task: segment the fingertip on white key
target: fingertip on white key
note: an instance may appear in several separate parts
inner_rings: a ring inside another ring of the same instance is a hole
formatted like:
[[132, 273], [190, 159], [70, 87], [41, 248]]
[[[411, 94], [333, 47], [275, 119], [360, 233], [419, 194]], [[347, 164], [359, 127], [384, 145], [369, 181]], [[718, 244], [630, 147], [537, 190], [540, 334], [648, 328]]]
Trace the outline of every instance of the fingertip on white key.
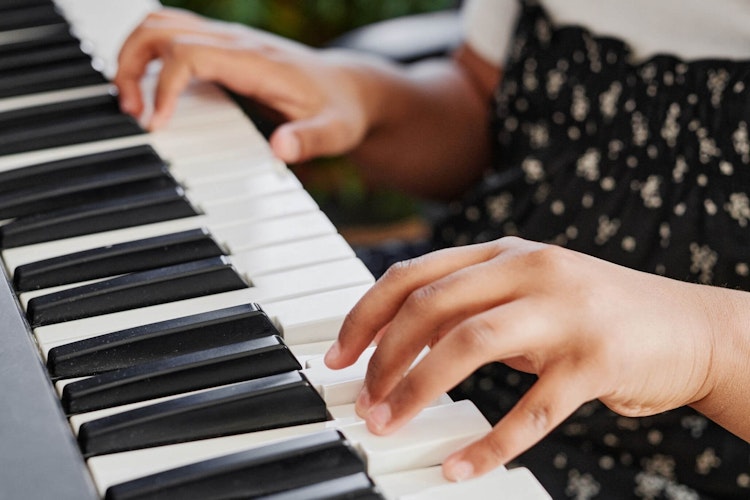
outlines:
[[395, 432], [384, 436], [376, 436], [369, 431], [365, 421], [342, 427], [343, 434], [359, 449], [366, 458], [368, 472], [372, 475], [380, 475], [405, 470], [439, 465], [452, 453], [479, 439], [492, 429], [490, 424], [470, 401], [460, 401], [426, 408], [412, 420]]

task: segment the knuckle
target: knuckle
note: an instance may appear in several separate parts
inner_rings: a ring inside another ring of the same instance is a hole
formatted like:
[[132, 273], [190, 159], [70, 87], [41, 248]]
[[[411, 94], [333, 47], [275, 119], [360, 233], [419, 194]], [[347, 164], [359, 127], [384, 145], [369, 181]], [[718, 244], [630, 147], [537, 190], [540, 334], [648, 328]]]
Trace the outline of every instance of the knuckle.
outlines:
[[504, 236], [494, 241], [494, 245], [495, 244], [500, 247], [505, 249], [509, 249], [517, 247], [523, 244], [525, 240], [517, 236]]
[[193, 51], [195, 44], [189, 42], [187, 38], [179, 36], [169, 39], [165, 46], [167, 55], [168, 55], [177, 59], [184, 59], [190, 56]]
[[562, 247], [544, 244], [532, 247], [515, 256], [518, 265], [524, 269], [529, 270], [529, 277], [543, 277], [545, 283], [558, 282], [573, 282], [577, 281], [576, 264], [574, 261], [574, 253]]
[[540, 436], [546, 434], [552, 430], [553, 414], [553, 409], [549, 404], [543, 403], [536, 403], [534, 404], [525, 405], [519, 408], [523, 420], [528, 426], [533, 433]]
[[441, 286], [435, 283], [429, 283], [418, 288], [410, 293], [404, 304], [404, 309], [410, 314], [423, 314], [430, 311], [434, 311], [440, 308], [438, 304], [440, 299]]
[[456, 330], [457, 339], [460, 345], [461, 352], [485, 355], [492, 352], [492, 348], [496, 337], [496, 332], [493, 324], [488, 321], [484, 316], [480, 315], [466, 320], [459, 325]]
[[561, 260], [564, 254], [561, 252], [562, 248], [554, 245], [545, 245], [545, 246], [535, 249], [527, 253], [526, 255], [530, 265], [534, 265], [546, 271], [557, 269], [560, 265]]
[[395, 263], [388, 268], [381, 279], [385, 281], [399, 281], [408, 277], [416, 269], [418, 259], [410, 259]]

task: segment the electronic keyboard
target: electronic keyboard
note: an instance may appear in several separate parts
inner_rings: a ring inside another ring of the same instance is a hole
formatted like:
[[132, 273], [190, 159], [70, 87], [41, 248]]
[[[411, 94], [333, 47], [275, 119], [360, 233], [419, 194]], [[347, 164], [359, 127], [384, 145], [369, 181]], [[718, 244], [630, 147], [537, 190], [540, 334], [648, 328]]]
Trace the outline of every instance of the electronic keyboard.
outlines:
[[[372, 284], [374, 279], [292, 173], [271, 151], [263, 136], [220, 88], [195, 82], [182, 97], [168, 128], [148, 134], [135, 119], [120, 112], [110, 81], [115, 72], [118, 50], [130, 31], [159, 4], [147, 0], [0, 0], [0, 246], [6, 280], [0, 280], [0, 317], [4, 325], [0, 364], [5, 384], [0, 423], [0, 498], [111, 499], [181, 498], [374, 498], [389, 499], [490, 498], [535, 499], [550, 498], [528, 470], [502, 468], [465, 483], [449, 483], [441, 476], [440, 463], [447, 455], [488, 433], [490, 425], [471, 403], [442, 396], [402, 429], [389, 436], [373, 436], [352, 410], [372, 349], [350, 368], [333, 372], [321, 362], [348, 311]], [[155, 71], [143, 80], [146, 93], [154, 87]]]

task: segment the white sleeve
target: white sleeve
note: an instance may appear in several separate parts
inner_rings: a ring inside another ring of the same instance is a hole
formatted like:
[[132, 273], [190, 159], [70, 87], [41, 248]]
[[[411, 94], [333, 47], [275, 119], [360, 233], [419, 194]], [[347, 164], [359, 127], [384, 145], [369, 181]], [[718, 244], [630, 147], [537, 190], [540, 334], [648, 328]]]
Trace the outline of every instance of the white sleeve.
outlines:
[[499, 67], [505, 60], [516, 23], [520, 10], [519, 0], [465, 0], [462, 9], [462, 25], [464, 40], [477, 54], [492, 64]]

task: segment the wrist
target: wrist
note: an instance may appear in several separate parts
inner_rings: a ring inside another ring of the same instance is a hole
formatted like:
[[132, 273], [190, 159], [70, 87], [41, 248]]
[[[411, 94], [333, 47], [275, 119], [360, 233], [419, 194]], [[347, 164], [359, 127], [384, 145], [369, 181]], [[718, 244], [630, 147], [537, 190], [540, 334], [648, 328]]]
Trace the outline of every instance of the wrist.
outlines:
[[711, 348], [709, 375], [697, 398], [690, 406], [725, 428], [746, 440], [750, 440], [750, 421], [746, 418], [750, 407], [750, 387], [747, 376], [750, 371], [750, 293], [716, 287], [702, 287], [700, 295], [707, 318]]

